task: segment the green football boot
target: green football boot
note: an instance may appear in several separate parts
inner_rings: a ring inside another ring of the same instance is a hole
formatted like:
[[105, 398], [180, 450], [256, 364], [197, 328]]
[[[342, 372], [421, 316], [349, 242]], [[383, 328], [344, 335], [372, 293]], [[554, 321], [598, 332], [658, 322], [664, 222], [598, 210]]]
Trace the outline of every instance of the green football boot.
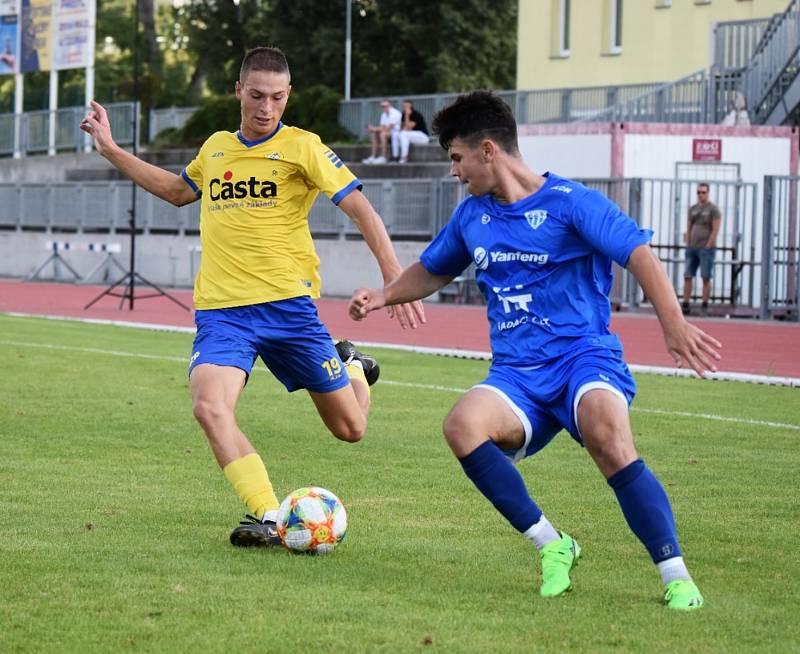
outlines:
[[667, 607], [673, 609], [686, 611], [700, 609], [704, 604], [704, 600], [699, 590], [693, 581], [689, 580], [676, 580], [667, 584], [664, 597], [664, 601]]
[[560, 539], [549, 543], [539, 551], [542, 564], [542, 583], [539, 594], [543, 597], [557, 597], [572, 589], [572, 584], [569, 575], [570, 571], [575, 567], [581, 554], [581, 549], [577, 542], [566, 533], [558, 532], [562, 535]]

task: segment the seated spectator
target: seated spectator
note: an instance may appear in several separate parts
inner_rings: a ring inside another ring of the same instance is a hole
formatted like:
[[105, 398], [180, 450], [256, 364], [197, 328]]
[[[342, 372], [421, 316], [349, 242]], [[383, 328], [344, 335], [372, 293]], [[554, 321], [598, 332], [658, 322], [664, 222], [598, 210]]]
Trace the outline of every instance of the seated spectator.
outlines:
[[731, 110], [724, 118], [721, 124], [731, 126], [749, 126], [751, 124], [746, 106], [746, 101], [744, 95], [738, 91], [734, 93], [731, 105]]
[[409, 100], [403, 100], [402, 105], [403, 109], [401, 129], [399, 135], [400, 156], [399, 163], [406, 163], [411, 143], [418, 144], [429, 143], [429, 136], [424, 117], [417, 111], [413, 107], [413, 103]]
[[[401, 113], [397, 108], [393, 107], [388, 99], [383, 99], [380, 104], [382, 111], [378, 125], [369, 124], [367, 129], [371, 138], [371, 156], [361, 161], [366, 164], [379, 164], [386, 163], [388, 158], [387, 147], [388, 142], [391, 141], [392, 157], [398, 157], [399, 141], [398, 136], [402, 117]], [[381, 153], [378, 157], [379, 146]]]

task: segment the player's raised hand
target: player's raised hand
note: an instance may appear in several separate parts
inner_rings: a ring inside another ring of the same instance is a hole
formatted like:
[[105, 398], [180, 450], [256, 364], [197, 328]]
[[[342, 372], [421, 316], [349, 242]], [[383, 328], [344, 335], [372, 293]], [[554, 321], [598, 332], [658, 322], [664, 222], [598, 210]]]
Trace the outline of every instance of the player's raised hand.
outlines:
[[364, 319], [367, 315], [370, 312], [384, 307], [386, 302], [384, 293], [380, 290], [367, 288], [359, 288], [352, 295], [349, 307], [349, 314], [352, 319], [359, 321]]
[[424, 324], [426, 321], [425, 311], [421, 301], [417, 300], [410, 303], [388, 306], [387, 310], [390, 318], [396, 318], [403, 329], [410, 327], [413, 329], [417, 328], [419, 324]]
[[102, 155], [105, 149], [114, 145], [110, 124], [106, 110], [103, 106], [92, 99], [90, 103], [91, 108], [80, 124], [80, 128], [93, 137], [97, 151]]
[[701, 377], [707, 372], [716, 372], [717, 368], [715, 362], [720, 360], [721, 356], [718, 350], [722, 347], [721, 343], [707, 333], [682, 319], [676, 327], [664, 330], [664, 337], [667, 349], [679, 367], [690, 367]]

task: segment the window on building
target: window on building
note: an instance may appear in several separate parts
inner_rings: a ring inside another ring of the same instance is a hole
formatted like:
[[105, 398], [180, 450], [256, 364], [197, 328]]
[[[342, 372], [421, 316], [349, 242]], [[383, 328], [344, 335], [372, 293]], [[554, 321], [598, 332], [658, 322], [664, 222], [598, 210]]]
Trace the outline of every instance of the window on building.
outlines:
[[610, 51], [614, 54], [622, 51], [622, 44], [623, 6], [623, 0], [611, 0], [611, 26]]
[[556, 58], [566, 58], [570, 56], [570, 46], [571, 0], [551, 0], [551, 57]]
[[672, 6], [672, 0], [655, 0], [655, 7], [658, 8], [668, 8]]

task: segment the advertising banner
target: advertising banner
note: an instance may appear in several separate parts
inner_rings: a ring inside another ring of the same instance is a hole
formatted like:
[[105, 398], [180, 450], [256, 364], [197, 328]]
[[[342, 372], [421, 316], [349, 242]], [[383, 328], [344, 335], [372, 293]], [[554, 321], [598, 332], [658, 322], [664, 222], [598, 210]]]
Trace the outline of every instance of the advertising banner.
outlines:
[[721, 139], [716, 139], [694, 138], [692, 144], [692, 161], [721, 161], [722, 151], [722, 143]]
[[51, 69], [51, 57], [53, 34], [53, 0], [22, 0], [20, 28], [21, 29], [20, 44], [21, 59], [20, 66], [20, 71], [24, 73], [40, 71], [46, 71]]
[[91, 4], [95, 0], [56, 0], [56, 10], [53, 64], [53, 69], [60, 70], [74, 68], [82, 68], [90, 65], [92, 58], [92, 50], [94, 46], [91, 25]]
[[0, 0], [0, 75], [18, 73], [19, 54], [19, 44], [18, 15], [19, 9], [17, 0]]

